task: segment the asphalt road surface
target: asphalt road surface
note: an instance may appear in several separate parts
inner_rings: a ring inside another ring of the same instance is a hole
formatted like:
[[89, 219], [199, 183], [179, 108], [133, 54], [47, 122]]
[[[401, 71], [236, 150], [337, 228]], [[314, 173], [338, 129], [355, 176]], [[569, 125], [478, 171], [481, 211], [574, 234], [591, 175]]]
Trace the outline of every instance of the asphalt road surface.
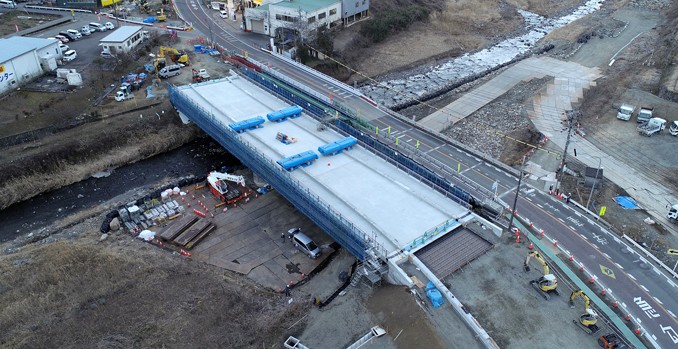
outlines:
[[[517, 205], [519, 214], [545, 229], [546, 233], [575, 255], [620, 301], [647, 332], [644, 337], [655, 346], [662, 348], [678, 348], [678, 321], [675, 315], [678, 311], [678, 285], [649, 261], [638, 254], [625, 242], [561, 201], [533, 188], [525, 187]], [[518, 177], [516, 172], [472, 152], [450, 144], [440, 136], [428, 133], [375, 107], [360, 97], [348, 92], [346, 88], [323, 79], [260, 49], [268, 44], [268, 39], [258, 35], [241, 32], [217, 17], [215, 12], [192, 0], [179, 0], [176, 4], [183, 18], [192, 23], [194, 28], [203, 33], [211, 33], [213, 39], [225, 48], [237, 52], [247, 51], [250, 58], [261, 62], [316, 91], [325, 95], [332, 94], [335, 100], [359, 112], [360, 117], [367, 119], [382, 131], [389, 127], [391, 136], [398, 137], [400, 143], [419, 144], [418, 151], [447, 165], [449, 173], [460, 172], [479, 187], [460, 182], [461, 187], [469, 191], [472, 195], [483, 198], [494, 191], [493, 184], [497, 183], [498, 198], [512, 197], [517, 187]]]

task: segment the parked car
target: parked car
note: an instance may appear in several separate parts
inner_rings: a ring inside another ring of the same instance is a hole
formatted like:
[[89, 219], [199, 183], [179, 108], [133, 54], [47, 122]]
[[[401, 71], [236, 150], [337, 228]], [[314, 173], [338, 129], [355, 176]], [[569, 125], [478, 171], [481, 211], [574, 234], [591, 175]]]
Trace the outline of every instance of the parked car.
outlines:
[[77, 57], [77, 52], [74, 50], [69, 50], [64, 53], [63, 58], [64, 61], [69, 62], [75, 60]]
[[80, 31], [82, 35], [91, 35], [91, 31], [89, 27], [90, 26], [82, 26], [80, 30]]
[[62, 31], [58, 34], [61, 35], [67, 38], [71, 41], [76, 41], [77, 39], [77, 37], [73, 34], [67, 31]]
[[73, 35], [76, 39], [81, 39], [82, 37], [82, 35], [78, 30], [70, 29], [66, 31], [68, 32], [68, 33]]
[[310, 258], [315, 259], [321, 255], [321, 250], [308, 236], [301, 232], [301, 228], [293, 228], [288, 231], [288, 236], [291, 236], [292, 241], [296, 247]]
[[94, 22], [90, 22], [89, 25], [91, 31], [98, 31], [103, 32], [107, 30], [107, 28], [102, 24]]
[[177, 65], [170, 65], [162, 68], [158, 73], [161, 78], [168, 78], [173, 76], [180, 75], [181, 71], [181, 66]]
[[62, 53], [63, 53], [69, 50], [70, 49], [68, 45], [62, 44], [64, 43], [59, 42], [59, 45], [58, 45]]
[[66, 43], [70, 41], [68, 38], [62, 35], [55, 35], [54, 38], [55, 38], [63, 43]]
[[115, 56], [109, 52], [108, 51], [104, 51], [100, 53], [100, 56], [104, 58], [116, 58], [116, 56]]
[[107, 28], [106, 29], [110, 30], [114, 30], [115, 28], [115, 27], [112, 22], [107, 22], [103, 25]]
[[227, 19], [228, 17], [228, 12], [224, 10], [220, 10], [219, 16], [224, 19]]

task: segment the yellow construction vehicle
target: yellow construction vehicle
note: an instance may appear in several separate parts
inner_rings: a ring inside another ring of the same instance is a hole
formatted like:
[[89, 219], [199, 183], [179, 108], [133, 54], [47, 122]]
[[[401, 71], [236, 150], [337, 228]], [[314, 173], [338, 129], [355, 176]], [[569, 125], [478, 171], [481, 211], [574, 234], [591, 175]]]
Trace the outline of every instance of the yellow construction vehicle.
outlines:
[[585, 313], [580, 316], [578, 320], [574, 320], [572, 321], [588, 334], [594, 334], [598, 332], [601, 328], [597, 326], [597, 314], [590, 306], [590, 300], [588, 296], [581, 290], [577, 290], [572, 292], [568, 302], [571, 308], [574, 308], [574, 302], [575, 298], [580, 297], [584, 300]]
[[158, 58], [163, 58], [166, 56], [170, 58], [174, 63], [181, 63], [185, 65], [190, 65], [189, 59], [187, 54], [182, 51], [180, 51], [171, 47], [161, 46], [158, 54]]
[[524, 269], [526, 272], [530, 271], [529, 261], [532, 258], [536, 259], [543, 267], [543, 276], [538, 279], [530, 281], [530, 283], [546, 300], [550, 300], [550, 294], [560, 295], [557, 289], [558, 285], [557, 281], [554, 275], [550, 273], [550, 270], [546, 262], [539, 252], [533, 251], [528, 253], [524, 263]]
[[161, 22], [166, 21], [166, 15], [164, 14], [164, 10], [162, 7], [159, 12], [157, 14], [156, 19]]

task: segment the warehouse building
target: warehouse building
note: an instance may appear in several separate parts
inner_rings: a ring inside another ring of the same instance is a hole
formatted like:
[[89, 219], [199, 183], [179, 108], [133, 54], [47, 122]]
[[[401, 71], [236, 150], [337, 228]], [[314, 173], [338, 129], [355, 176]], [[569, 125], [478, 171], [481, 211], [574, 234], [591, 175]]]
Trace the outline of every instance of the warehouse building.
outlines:
[[148, 32], [143, 30], [145, 28], [141, 26], [122, 26], [99, 41], [102, 47], [104, 52], [113, 54], [120, 53], [127, 53], [131, 51], [148, 37]]
[[57, 61], [61, 58], [62, 54], [58, 46], [58, 41], [50, 39], [44, 39], [17, 36], [4, 39], [0, 39], [0, 95], [20, 87], [24, 84], [40, 76], [45, 72], [54, 71], [57, 67]]

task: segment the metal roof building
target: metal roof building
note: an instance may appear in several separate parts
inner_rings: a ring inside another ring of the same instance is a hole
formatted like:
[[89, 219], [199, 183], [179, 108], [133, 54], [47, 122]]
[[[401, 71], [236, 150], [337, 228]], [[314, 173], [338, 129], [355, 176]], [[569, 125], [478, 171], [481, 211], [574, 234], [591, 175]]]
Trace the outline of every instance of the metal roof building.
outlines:
[[41, 75], [45, 72], [57, 69], [57, 60], [61, 58], [61, 53], [56, 40], [25, 37], [16, 36], [5, 39], [0, 39], [0, 94], [18, 88], [23, 84]]
[[128, 52], [133, 49], [146, 38], [143, 26], [122, 26], [100, 40], [100, 45], [103, 46], [103, 51], [113, 53], [124, 52]]

